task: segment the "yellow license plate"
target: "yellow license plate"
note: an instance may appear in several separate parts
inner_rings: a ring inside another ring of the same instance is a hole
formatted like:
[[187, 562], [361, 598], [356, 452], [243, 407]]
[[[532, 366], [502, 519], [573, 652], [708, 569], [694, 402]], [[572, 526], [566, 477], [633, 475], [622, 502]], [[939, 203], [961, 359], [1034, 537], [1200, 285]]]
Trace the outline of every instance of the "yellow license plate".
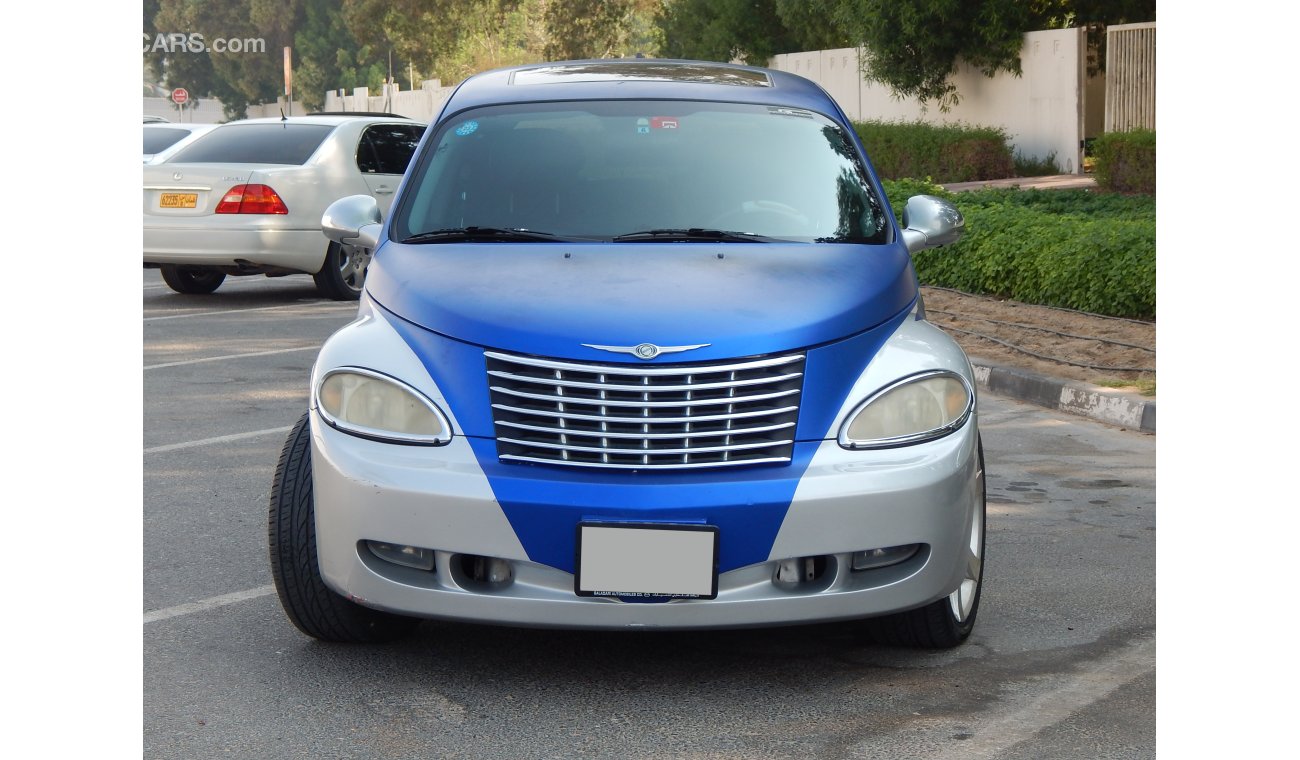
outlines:
[[197, 193], [162, 193], [160, 199], [160, 208], [180, 208], [178, 209], [196, 208], [197, 202]]

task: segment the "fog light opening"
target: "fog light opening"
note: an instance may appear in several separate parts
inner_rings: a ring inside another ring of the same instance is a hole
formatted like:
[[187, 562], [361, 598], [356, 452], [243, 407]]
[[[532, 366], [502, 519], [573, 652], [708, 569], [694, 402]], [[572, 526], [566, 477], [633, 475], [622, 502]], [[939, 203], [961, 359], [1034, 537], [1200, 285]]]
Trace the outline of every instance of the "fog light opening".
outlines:
[[390, 563], [422, 570], [430, 571], [434, 569], [434, 553], [432, 549], [367, 540], [366, 545], [369, 551], [375, 556]]
[[856, 571], [875, 569], [901, 563], [915, 555], [919, 550], [920, 544], [910, 544], [890, 547], [870, 549], [856, 552], [852, 555], [851, 568]]
[[500, 586], [508, 584], [513, 580], [513, 566], [508, 560], [497, 558], [474, 555], [460, 555], [461, 565], [461, 570], [469, 580], [494, 586]]
[[810, 557], [790, 558], [778, 562], [773, 582], [779, 586], [792, 587], [817, 581], [825, 575], [827, 567], [827, 558], [823, 556]]

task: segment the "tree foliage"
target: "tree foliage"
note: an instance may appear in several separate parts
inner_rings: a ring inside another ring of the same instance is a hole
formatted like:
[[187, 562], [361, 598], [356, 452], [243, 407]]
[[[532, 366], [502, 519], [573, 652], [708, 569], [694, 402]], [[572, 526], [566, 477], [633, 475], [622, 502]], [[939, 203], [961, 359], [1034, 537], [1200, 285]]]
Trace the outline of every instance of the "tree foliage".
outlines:
[[544, 15], [544, 30], [547, 40], [544, 53], [547, 60], [568, 60], [619, 57], [632, 57], [638, 54], [649, 55], [656, 53], [660, 47], [654, 22], [662, 7], [660, 0], [547, 0]]
[[[663, 52], [665, 57], [721, 61], [739, 59], [751, 64], [766, 65], [772, 55], [799, 50], [803, 38], [787, 26], [778, 12], [778, 0], [673, 0], [666, 3], [659, 21], [664, 37]], [[792, 18], [804, 16], [798, 11], [787, 8], [787, 12]]]
[[1034, 28], [1033, 3], [1022, 0], [925, 0], [914, 2], [898, 2], [894, 0], [844, 0], [835, 10], [836, 21], [864, 47], [864, 73], [868, 78], [890, 86], [896, 95], [916, 98], [923, 102], [936, 101], [944, 111], [959, 100], [950, 75], [956, 71], [959, 58], [990, 77], [1002, 70], [1020, 75], [1020, 54], [1024, 32]]

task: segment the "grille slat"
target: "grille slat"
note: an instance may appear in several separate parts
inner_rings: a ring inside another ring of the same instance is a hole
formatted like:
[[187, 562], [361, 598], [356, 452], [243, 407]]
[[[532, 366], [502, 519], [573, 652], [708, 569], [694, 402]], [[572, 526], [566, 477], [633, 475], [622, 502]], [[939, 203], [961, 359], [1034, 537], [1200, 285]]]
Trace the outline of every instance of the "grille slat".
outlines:
[[[491, 376], [505, 380], [568, 388], [576, 388], [598, 390], [603, 394], [613, 391], [641, 393], [644, 389], [644, 384], [632, 385], [601, 382], [590, 383], [564, 380], [559, 379], [559, 370], [556, 378], [546, 379], [494, 370], [487, 373]], [[691, 392], [749, 386], [781, 380], [800, 378], [801, 373], [789, 373], [768, 379], [761, 378], [739, 381], [727, 381], [708, 383], [691, 383], [689, 374], [684, 385], [653, 385], [654, 390], [670, 392]]]
[[586, 398], [564, 394], [564, 388], [555, 388], [558, 392], [554, 394], [537, 393], [522, 391], [505, 386], [493, 385], [489, 390], [525, 399], [554, 402], [558, 404], [583, 404], [602, 407], [609, 406], [649, 409], [654, 408], [716, 406], [728, 406], [727, 414], [731, 414], [735, 405], [769, 400], [799, 393], [798, 389], [784, 390], [772, 393], [711, 399], [670, 400], [666, 401], [650, 400], [652, 391], [641, 391], [642, 400], [619, 400], [604, 398]]
[[686, 469], [790, 462], [793, 451], [793, 429], [797, 423], [802, 386], [804, 357], [800, 355], [755, 358], [724, 364], [637, 365], [581, 363], [489, 352], [485, 353], [500, 460], [507, 462], [559, 464], [567, 466], [633, 469]]

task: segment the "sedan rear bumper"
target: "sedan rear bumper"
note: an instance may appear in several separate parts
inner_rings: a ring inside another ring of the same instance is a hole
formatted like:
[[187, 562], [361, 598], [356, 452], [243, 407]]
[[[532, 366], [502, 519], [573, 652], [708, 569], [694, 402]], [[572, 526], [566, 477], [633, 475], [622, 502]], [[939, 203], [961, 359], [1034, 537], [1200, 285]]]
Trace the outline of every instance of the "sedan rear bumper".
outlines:
[[319, 229], [208, 228], [152, 226], [146, 221], [144, 229], [144, 263], [219, 266], [237, 266], [242, 262], [256, 265], [277, 267], [312, 274], [320, 271], [329, 243]]

